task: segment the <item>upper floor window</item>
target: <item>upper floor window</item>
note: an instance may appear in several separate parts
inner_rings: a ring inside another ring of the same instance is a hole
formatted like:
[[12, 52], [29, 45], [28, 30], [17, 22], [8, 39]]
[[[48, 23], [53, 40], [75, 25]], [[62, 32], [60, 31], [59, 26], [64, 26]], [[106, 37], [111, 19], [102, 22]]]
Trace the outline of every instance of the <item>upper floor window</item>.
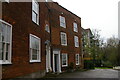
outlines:
[[62, 67], [68, 66], [68, 55], [66, 54], [62, 54]]
[[11, 64], [11, 54], [12, 40], [12, 25], [9, 24], [5, 22], [0, 19], [0, 64]]
[[74, 22], [73, 24], [74, 28], [74, 31], [77, 32], [78, 32], [78, 28], [77, 23]]
[[45, 29], [49, 34], [50, 32], [50, 28], [48, 24], [46, 24]]
[[67, 46], [67, 38], [66, 33], [62, 32], [61, 33], [61, 45]]
[[61, 16], [59, 17], [60, 19], [60, 26], [64, 28], [66, 28], [66, 26], [65, 17]]
[[75, 47], [79, 47], [79, 41], [77, 36], [74, 36], [74, 39]]
[[36, 0], [32, 0], [32, 21], [36, 23], [37, 24], [39, 24], [39, 5], [37, 1]]
[[30, 62], [40, 62], [41, 61], [40, 54], [40, 38], [37, 37], [37, 36], [30, 34]]
[[78, 61], [80, 60], [79, 57], [80, 59], [79, 54], [76, 54], [75, 57], [76, 61], [76, 65], [79, 65], [80, 62]]

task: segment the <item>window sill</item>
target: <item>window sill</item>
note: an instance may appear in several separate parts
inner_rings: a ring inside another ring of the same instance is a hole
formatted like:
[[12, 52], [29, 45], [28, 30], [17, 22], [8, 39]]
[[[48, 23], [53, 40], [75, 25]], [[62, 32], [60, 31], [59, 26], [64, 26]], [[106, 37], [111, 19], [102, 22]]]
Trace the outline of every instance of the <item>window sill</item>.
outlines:
[[32, 22], [39, 26], [39, 23], [37, 23], [32, 20]]
[[0, 62], [0, 64], [13, 64], [10, 62]]
[[60, 44], [63, 46], [67, 46], [67, 44]]
[[66, 28], [66, 26], [65, 26], [61, 26], [59, 27]]
[[40, 60], [30, 60], [30, 63], [34, 63], [41, 62]]
[[79, 46], [75, 46], [75, 48], [79, 48]]
[[77, 64], [75, 65], [79, 65], [81, 64]]
[[68, 65], [62, 65], [62, 67], [68, 67]]

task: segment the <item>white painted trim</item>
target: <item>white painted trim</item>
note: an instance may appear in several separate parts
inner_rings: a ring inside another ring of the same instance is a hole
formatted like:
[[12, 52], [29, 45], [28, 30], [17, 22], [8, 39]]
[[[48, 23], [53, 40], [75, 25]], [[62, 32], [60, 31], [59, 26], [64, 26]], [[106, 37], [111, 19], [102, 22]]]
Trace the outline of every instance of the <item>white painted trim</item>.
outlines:
[[13, 64], [11, 62], [7, 61], [4, 62], [0, 60], [0, 64]]
[[[54, 57], [56, 53], [58, 55], [58, 60], [59, 60], [58, 62], [59, 66], [58, 64], [59, 68], [58, 66], [59, 70], [59, 73], [61, 73], [61, 65], [60, 54], [60, 50], [53, 50], [53, 72], [55, 72], [55, 61]], [[57, 53], [54, 52], [58, 51], [58, 53]]]
[[79, 54], [75, 54], [75, 59], [77, 62], [77, 58], [76, 60], [77, 56], [78, 56], [78, 63], [76, 63], [76, 65], [80, 65], [80, 58]]
[[[11, 59], [12, 61], [11, 57], [12, 59], [12, 25], [0, 19], [0, 22], [4, 23], [6, 25], [10, 26], [11, 28], [10, 41], [10, 52], [8, 52], [8, 60], [4, 60], [5, 58], [2, 60], [0, 60], [0, 64], [12, 64]], [[5, 54], [4, 58], [6, 56]], [[7, 42], [6, 41], [6, 43], [7, 43]], [[5, 50], [5, 52], [6, 52], [6, 51]]]
[[46, 45], [46, 72], [49, 72], [49, 69], [51, 71], [52, 70], [51, 65], [51, 53], [50, 46], [48, 45]]
[[[79, 47], [79, 40], [78, 36], [74, 36], [74, 41], [75, 47]], [[77, 43], [78, 40], [78, 45]]]
[[4, 22], [3, 23], [8, 25], [12, 27], [12, 25], [7, 22], [4, 21], [0, 19], [0, 22]]
[[[78, 27], [77, 23], [75, 22], [73, 22], [73, 30], [74, 32], [78, 32]], [[76, 24], [77, 26], [75, 26]], [[77, 27], [77, 31], [76, 29]]]
[[33, 16], [33, 6], [33, 2], [36, 2], [38, 6], [38, 13], [37, 22], [33, 21], [33, 17], [32, 18], [32, 21], [38, 25], [39, 25], [39, 5], [37, 1], [38, 0], [32, 0], [32, 16]]
[[62, 67], [67, 67], [68, 65], [68, 54], [67, 53], [63, 53], [62, 54], [63, 57], [63, 54], [66, 56], [66, 65], [63, 65], [62, 63]]
[[[67, 34], [65, 32], [61, 32], [60, 34], [61, 38], [61, 45], [63, 46], [67, 46]], [[66, 44], [62, 44], [62, 34], [66, 35], [65, 36]]]
[[38, 37], [32, 34], [30, 34], [29, 37], [29, 55], [30, 59], [32, 55], [31, 56], [30, 47], [30, 43], [31, 45], [30, 40], [30, 36], [32, 36], [38, 39], [39, 41], [39, 57], [38, 55], [39, 59], [40, 60], [33, 60], [29, 59], [30, 62], [41, 62], [41, 39]]
[[33, 62], [42, 62], [39, 60], [30, 60], [31, 64]]
[[[66, 22], [65, 17], [61, 16], [59, 16], [60, 23], [60, 27], [66, 28]], [[63, 18], [65, 23], [64, 22], [65, 26], [62, 26], [61, 23], [62, 22], [61, 18]]]

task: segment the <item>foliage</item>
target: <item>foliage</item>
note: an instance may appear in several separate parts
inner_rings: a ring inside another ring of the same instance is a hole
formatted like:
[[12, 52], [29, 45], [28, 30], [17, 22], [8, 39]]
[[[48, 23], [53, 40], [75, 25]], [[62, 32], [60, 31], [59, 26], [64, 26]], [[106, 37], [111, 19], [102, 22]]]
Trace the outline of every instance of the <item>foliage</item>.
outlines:
[[119, 63], [120, 59], [120, 56], [118, 52], [118, 44], [119, 40], [113, 36], [114, 37], [109, 38], [106, 43], [105, 43], [103, 47], [101, 47], [100, 56], [101, 59], [104, 66], [109, 66], [107, 67], [112, 66], [116, 66], [120, 65]]
[[70, 62], [70, 66], [69, 64], [68, 69], [74, 69], [74, 63], [72, 62]]
[[92, 60], [85, 60], [84, 63], [84, 68], [87, 69], [94, 69], [94, 64]]

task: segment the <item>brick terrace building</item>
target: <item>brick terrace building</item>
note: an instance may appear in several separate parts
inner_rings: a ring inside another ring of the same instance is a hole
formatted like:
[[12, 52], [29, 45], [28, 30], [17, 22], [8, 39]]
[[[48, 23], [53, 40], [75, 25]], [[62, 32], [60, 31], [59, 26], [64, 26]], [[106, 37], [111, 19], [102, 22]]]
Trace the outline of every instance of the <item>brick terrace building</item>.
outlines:
[[2, 68], [3, 78], [12, 78], [19, 77], [34, 78], [38, 78], [44, 76], [46, 72], [55, 72], [60, 73], [67, 70], [71, 62], [74, 63], [74, 69], [78, 68], [82, 68], [83, 64], [82, 62], [81, 43], [81, 18], [64, 8], [57, 3], [55, 2], [48, 3], [44, 2], [37, 2], [36, 0], [32, 0], [32, 2], [6, 2], [2, 3], [2, 17], [0, 20], [0, 64], [2, 64]]

